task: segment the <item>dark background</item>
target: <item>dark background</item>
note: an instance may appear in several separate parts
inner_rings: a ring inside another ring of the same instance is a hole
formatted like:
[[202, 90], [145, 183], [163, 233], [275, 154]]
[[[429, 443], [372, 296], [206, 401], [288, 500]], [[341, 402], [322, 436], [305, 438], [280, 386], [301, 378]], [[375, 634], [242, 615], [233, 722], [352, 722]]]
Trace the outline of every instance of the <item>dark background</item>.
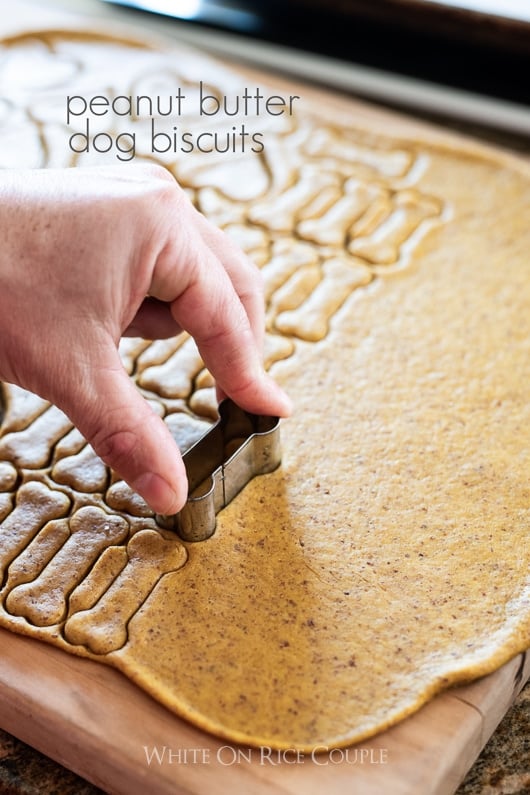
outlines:
[[[348, 62], [382, 69], [393, 74], [404, 75], [530, 106], [530, 22], [455, 8], [442, 2], [432, 3], [421, 0], [200, 0], [166, 0], [167, 15], [186, 20], [184, 24], [222, 30], [308, 52], [326, 55]], [[141, 9], [157, 6], [156, 0], [105, 0]]]

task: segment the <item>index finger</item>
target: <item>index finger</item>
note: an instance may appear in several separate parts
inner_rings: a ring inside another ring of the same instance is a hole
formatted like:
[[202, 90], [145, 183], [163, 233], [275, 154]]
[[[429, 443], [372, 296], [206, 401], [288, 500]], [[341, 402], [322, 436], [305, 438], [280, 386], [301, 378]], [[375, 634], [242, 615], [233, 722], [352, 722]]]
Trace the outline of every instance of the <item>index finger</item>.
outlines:
[[258, 347], [261, 353], [263, 349], [265, 323], [265, 314], [263, 280], [260, 270], [228, 235], [212, 224], [199, 212], [195, 210], [198, 228], [202, 237], [212, 252], [220, 261], [228, 275], [236, 292], [246, 311]]
[[[213, 375], [220, 389], [243, 408], [251, 412], [284, 416], [291, 412], [290, 402], [284, 392], [265, 372], [262, 365], [261, 348], [257, 341], [254, 326], [261, 321], [259, 311], [249, 314], [223, 264], [201, 236], [201, 225], [186, 224], [172, 233], [157, 260], [153, 274], [150, 294], [169, 303], [176, 322], [194, 338], [205, 364]], [[250, 270], [244, 278], [246, 300], [252, 293], [253, 277]], [[256, 279], [256, 294], [260, 295], [261, 283]]]

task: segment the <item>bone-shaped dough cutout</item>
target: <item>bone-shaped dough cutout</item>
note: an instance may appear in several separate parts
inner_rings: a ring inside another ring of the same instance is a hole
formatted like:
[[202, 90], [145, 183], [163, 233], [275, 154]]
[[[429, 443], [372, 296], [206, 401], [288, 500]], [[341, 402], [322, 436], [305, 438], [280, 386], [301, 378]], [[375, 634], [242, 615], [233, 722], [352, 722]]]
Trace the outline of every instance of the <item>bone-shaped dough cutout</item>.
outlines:
[[51, 406], [36, 418], [34, 422], [25, 429], [7, 434], [0, 439], [0, 458], [10, 460], [19, 466], [34, 469], [46, 466], [51, 457], [54, 444], [72, 428], [72, 424], [66, 415], [55, 406]]
[[294, 353], [295, 347], [293, 341], [279, 334], [266, 333], [264, 343], [264, 366], [267, 371], [272, 367], [274, 363], [288, 358]]
[[108, 479], [108, 471], [105, 465], [90, 445], [86, 444], [82, 450], [75, 455], [63, 458], [55, 464], [52, 470], [52, 476], [55, 482], [64, 484], [85, 493], [104, 492]]
[[146, 600], [156, 584], [163, 575], [181, 568], [187, 560], [187, 549], [176, 539], [167, 539], [155, 531], [146, 529], [135, 534], [127, 546], [128, 562], [112, 584], [93, 608], [76, 613], [67, 620], [64, 629], [64, 634], [67, 641], [75, 645], [83, 645], [95, 654], [107, 654], [123, 647], [127, 641], [127, 628], [128, 622]]
[[34, 581], [15, 587], [7, 597], [6, 606], [9, 613], [23, 617], [33, 625], [43, 627], [60, 623], [65, 618], [68, 595], [89, 570], [97, 558], [106, 547], [122, 542], [127, 537], [128, 523], [121, 517], [107, 514], [100, 508], [88, 506], [78, 510], [70, 520], [70, 535], [66, 542]]
[[295, 309], [308, 299], [312, 292], [322, 280], [323, 276], [323, 271], [319, 265], [314, 264], [300, 267], [293, 274], [290, 279], [277, 290], [272, 298], [267, 312], [266, 321], [266, 328], [268, 332], [273, 329], [275, 325], [275, 318], [282, 313], [288, 311]]
[[33, 422], [44, 412], [50, 407], [49, 402], [30, 392], [14, 384], [2, 383], [1, 388], [4, 398], [5, 403], [1, 426], [1, 435], [4, 436], [11, 432], [23, 430]]
[[0, 583], [4, 582], [4, 576], [8, 566], [29, 543], [41, 528], [49, 521], [65, 515], [70, 507], [70, 502], [67, 496], [60, 492], [53, 491], [43, 484], [38, 482], [29, 482], [20, 487], [17, 494], [15, 509], [8, 515], [0, 525]]
[[13, 509], [13, 504], [14, 498], [12, 494], [8, 493], [0, 493], [0, 522], [4, 520]]
[[138, 375], [148, 368], [162, 364], [168, 360], [184, 343], [188, 337], [184, 331], [176, 337], [153, 341], [138, 357], [136, 364], [136, 373]]
[[18, 477], [17, 469], [9, 462], [0, 461], [0, 521], [1, 523], [12, 510], [15, 496], [12, 492], [15, 488]]
[[438, 201], [422, 195], [415, 191], [410, 190], [398, 194], [395, 199], [394, 210], [369, 237], [356, 237], [348, 244], [348, 250], [374, 264], [391, 264], [399, 260], [401, 247], [413, 234], [423, 221], [440, 215], [442, 208]]
[[175, 398], [187, 398], [192, 391], [195, 376], [203, 369], [204, 365], [193, 339], [188, 338], [167, 361], [162, 364], [145, 369], [138, 378], [139, 385], [151, 390], [164, 397]]
[[261, 270], [264, 287], [265, 299], [267, 303], [273, 300], [275, 293], [302, 267], [318, 264], [319, 258], [316, 251], [306, 243], [298, 243], [293, 241], [291, 245], [283, 247], [275, 252], [272, 258]]
[[295, 336], [308, 341], [318, 341], [327, 335], [331, 318], [349, 296], [356, 288], [366, 285], [373, 279], [373, 275], [368, 267], [364, 263], [350, 262], [337, 257], [323, 264], [324, 278], [317, 286], [306, 301], [296, 309], [280, 313], [275, 321], [275, 327], [283, 333]]
[[7, 492], [12, 490], [16, 483], [18, 475], [16, 468], [11, 463], [3, 461], [0, 461], [0, 492]]
[[244, 221], [244, 217], [243, 204], [231, 202], [215, 188], [204, 187], [199, 190], [197, 198], [198, 209], [215, 225], [221, 227], [227, 224], [234, 223], [240, 223]]
[[297, 229], [301, 237], [315, 242], [322, 245], [333, 245], [340, 246], [344, 244], [349, 228], [367, 209], [371, 202], [380, 194], [380, 190], [372, 186], [368, 186], [356, 180], [348, 180], [345, 187], [345, 192], [329, 209], [325, 214], [318, 217], [305, 220], [299, 223]]
[[130, 375], [133, 373], [136, 360], [141, 353], [149, 346], [149, 342], [143, 339], [123, 337], [120, 341], [119, 346], [119, 354], [126, 372]]
[[298, 213], [326, 188], [339, 186], [339, 181], [337, 175], [331, 172], [322, 172], [317, 170], [305, 169], [299, 179], [294, 185], [272, 201], [255, 205], [249, 213], [249, 217], [252, 222], [265, 225], [271, 230], [281, 232], [290, 232], [294, 227]]
[[127, 551], [125, 546], [111, 546], [104, 550], [94, 565], [83, 580], [78, 584], [70, 595], [68, 602], [68, 617], [81, 611], [88, 610], [94, 606], [127, 564]]
[[54, 448], [53, 459], [52, 463], [54, 464], [64, 458], [77, 455], [86, 445], [87, 441], [76, 427], [73, 427], [68, 433], [57, 442]]
[[376, 148], [363, 146], [345, 137], [330, 130], [320, 129], [308, 141], [305, 148], [309, 155], [320, 157], [336, 158], [349, 164], [357, 162], [362, 163], [385, 177], [403, 177], [411, 167], [413, 160], [412, 154], [405, 150]]
[[8, 570], [5, 590], [10, 591], [15, 587], [24, 583], [33, 581], [40, 573], [68, 539], [70, 532], [68, 518], [49, 521], [36, 535], [33, 539], [11, 563]]

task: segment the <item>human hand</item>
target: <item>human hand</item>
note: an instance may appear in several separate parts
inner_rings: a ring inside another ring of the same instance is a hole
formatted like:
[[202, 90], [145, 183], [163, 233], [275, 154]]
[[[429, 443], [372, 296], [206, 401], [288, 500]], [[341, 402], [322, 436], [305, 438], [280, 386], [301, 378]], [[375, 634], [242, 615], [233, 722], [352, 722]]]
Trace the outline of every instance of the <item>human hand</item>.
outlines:
[[99, 456], [139, 493], [156, 513], [171, 514], [181, 509], [187, 497], [186, 475], [178, 449], [166, 425], [150, 408], [124, 370], [116, 348], [122, 335], [142, 336], [149, 339], [174, 336], [184, 329], [194, 338], [205, 364], [216, 380], [219, 394], [226, 394], [248, 412], [285, 416], [291, 411], [288, 398], [262, 368], [261, 349], [264, 326], [260, 273], [226, 235], [211, 225], [194, 207], [167, 170], [157, 167], [127, 167], [3, 172], [0, 182], [0, 233], [3, 243], [0, 256], [0, 379], [23, 386], [56, 404], [69, 416]]

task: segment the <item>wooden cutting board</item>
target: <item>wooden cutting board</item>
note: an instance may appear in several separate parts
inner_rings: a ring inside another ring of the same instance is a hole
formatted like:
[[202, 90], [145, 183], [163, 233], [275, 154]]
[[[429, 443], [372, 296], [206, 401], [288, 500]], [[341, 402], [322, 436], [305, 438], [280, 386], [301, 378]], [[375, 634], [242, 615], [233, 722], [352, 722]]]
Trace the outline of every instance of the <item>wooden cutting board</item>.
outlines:
[[[199, 795], [234, 793], [289, 793], [296, 795], [360, 793], [364, 795], [451, 795], [530, 675], [530, 655], [520, 655], [496, 672], [470, 685], [445, 692], [401, 724], [360, 745], [315, 756], [233, 746], [205, 734], [173, 715], [115, 670], [91, 661], [76, 658], [48, 645], [0, 630], [0, 726], [110, 793], [161, 795], [165, 793]], [[360, 103], [354, 105], [359, 116], [384, 123], [387, 114]], [[422, 126], [394, 117], [394, 133], [397, 129], [420, 131]], [[20, 24], [27, 25], [27, 5], [19, 3]], [[14, 17], [6, 15], [2, 27], [18, 28]], [[0, 0], [0, 7], [12, 5]], [[36, 28], [40, 22], [31, 16]]]
[[248, 748], [228, 744], [204, 733], [174, 716], [115, 670], [98, 663], [74, 657], [38, 641], [0, 630], [0, 726], [106, 791], [118, 795], [197, 795], [268, 794], [313, 795], [358, 795], [451, 795], [454, 791], [530, 675], [530, 654], [519, 655], [494, 673], [467, 686], [455, 688], [440, 695], [407, 720], [363, 744], [316, 755]]

